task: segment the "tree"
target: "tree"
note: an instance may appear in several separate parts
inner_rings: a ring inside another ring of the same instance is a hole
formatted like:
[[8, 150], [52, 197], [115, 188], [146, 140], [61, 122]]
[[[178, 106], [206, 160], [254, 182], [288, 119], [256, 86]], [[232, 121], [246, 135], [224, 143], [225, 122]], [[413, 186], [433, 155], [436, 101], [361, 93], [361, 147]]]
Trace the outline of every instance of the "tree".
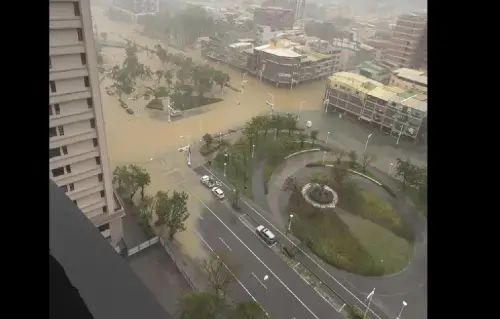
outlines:
[[181, 297], [178, 307], [179, 311], [179, 319], [215, 319], [224, 318], [228, 312], [227, 302], [218, 296], [204, 292], [188, 292]]
[[358, 155], [356, 151], [352, 150], [348, 153], [349, 161], [350, 161], [349, 164], [350, 168], [355, 168], [357, 163]]
[[311, 182], [312, 183], [317, 184], [321, 192], [324, 193], [325, 189], [325, 186], [328, 184], [329, 180], [328, 176], [326, 174], [322, 173], [316, 173], [312, 175], [310, 180]]
[[177, 232], [186, 230], [184, 223], [189, 216], [187, 209], [187, 203], [188, 195], [184, 192], [178, 192], [174, 190], [172, 196], [168, 196], [168, 192], [159, 191], [156, 196], [156, 215], [158, 216], [157, 225], [164, 225], [168, 230], [168, 234], [169, 240], [172, 240], [174, 236]]
[[[149, 185], [151, 181], [151, 178], [149, 173], [143, 168], [136, 165], [130, 165], [129, 168], [132, 175], [132, 177], [135, 183], [135, 186], [141, 190], [141, 200], [144, 199], [144, 195], [145, 187]], [[135, 191], [133, 195], [131, 196], [135, 195]]]
[[284, 128], [288, 130], [288, 134], [291, 135], [292, 131], [296, 130], [298, 122], [298, 116], [294, 114], [288, 113], [287, 113], [284, 119]]
[[338, 148], [339, 149], [335, 149], [332, 151], [334, 155], [336, 158], [336, 163], [337, 165], [341, 163], [343, 157], [347, 155], [347, 152], [345, 150]]
[[168, 53], [166, 50], [162, 48], [160, 44], [156, 44], [154, 47], [155, 49], [155, 53], [159, 60], [164, 64], [166, 64], [168, 61]]
[[228, 255], [221, 253], [213, 253], [209, 258], [201, 262], [201, 267], [204, 273], [207, 275], [210, 285], [213, 289], [216, 296], [221, 297], [225, 297], [230, 284], [235, 281], [235, 277], [231, 272], [235, 270], [233, 265], [230, 266], [228, 262]]
[[368, 153], [364, 153], [362, 159], [362, 166], [363, 172], [367, 172], [366, 171], [367, 166], [371, 164], [372, 162], [376, 160], [376, 156], [373, 154]]
[[128, 169], [127, 166], [123, 165], [125, 166], [117, 166], [113, 172], [113, 184], [117, 185], [117, 189], [120, 194], [125, 195], [129, 194], [132, 190], [134, 185], [134, 181], [132, 175]]
[[173, 74], [171, 70], [167, 70], [164, 72], [164, 76], [167, 84], [168, 89], [170, 90], [171, 87], [173, 82], [172, 83], [173, 75]]
[[312, 141], [312, 146], [310, 147], [314, 148], [314, 144], [317, 139], [318, 135], [319, 135], [319, 131], [317, 130], [312, 130], [310, 133], [310, 137]]
[[339, 164], [341, 165], [337, 165], [332, 168], [333, 178], [339, 188], [341, 188], [344, 186], [346, 179], [349, 175], [348, 166], [344, 164]]
[[[287, 177], [282, 187], [282, 190], [285, 191], [290, 191], [294, 194], [298, 194], [301, 192], [301, 188], [297, 179], [295, 176], [291, 176]], [[296, 204], [298, 205], [300, 202], [300, 196], [296, 196], [297, 200]]]
[[139, 205], [140, 217], [149, 224], [151, 221], [156, 208], [156, 202], [155, 197], [148, 196], [144, 196], [144, 197]]
[[203, 135], [203, 140], [205, 144], [205, 145], [207, 148], [210, 147], [210, 146], [213, 142], [213, 138], [209, 133], [205, 133], [207, 134]]
[[407, 185], [412, 186], [418, 186], [423, 184], [425, 177], [425, 170], [424, 168], [414, 164], [408, 159], [404, 161], [398, 158], [396, 168], [396, 176], [402, 180], [403, 186], [403, 190], [405, 190]]

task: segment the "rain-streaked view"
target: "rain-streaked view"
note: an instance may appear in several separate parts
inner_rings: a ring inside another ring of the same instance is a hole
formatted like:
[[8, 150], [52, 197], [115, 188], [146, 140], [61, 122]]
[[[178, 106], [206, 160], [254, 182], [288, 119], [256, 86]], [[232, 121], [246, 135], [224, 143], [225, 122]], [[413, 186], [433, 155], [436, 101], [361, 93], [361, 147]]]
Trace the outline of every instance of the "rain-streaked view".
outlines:
[[49, 90], [50, 318], [143, 319], [427, 319], [427, 2], [423, 0], [192, 0], [49, 0]]

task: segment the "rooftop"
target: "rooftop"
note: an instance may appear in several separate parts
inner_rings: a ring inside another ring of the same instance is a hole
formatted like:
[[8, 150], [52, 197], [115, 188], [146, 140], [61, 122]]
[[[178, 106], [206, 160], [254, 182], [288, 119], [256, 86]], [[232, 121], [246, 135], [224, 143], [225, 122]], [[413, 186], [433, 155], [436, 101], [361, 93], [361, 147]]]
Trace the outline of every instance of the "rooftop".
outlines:
[[400, 68], [398, 69], [393, 71], [393, 74], [401, 78], [410, 80], [419, 83], [426, 86], [427, 84], [427, 73], [424, 71], [417, 70], [406, 68]]
[[355, 89], [364, 93], [368, 93], [372, 90], [377, 87], [383, 86], [383, 84], [358, 74], [347, 72], [338, 72], [329, 77], [330, 83], [334, 81], [340, 84], [343, 84], [355, 88]]

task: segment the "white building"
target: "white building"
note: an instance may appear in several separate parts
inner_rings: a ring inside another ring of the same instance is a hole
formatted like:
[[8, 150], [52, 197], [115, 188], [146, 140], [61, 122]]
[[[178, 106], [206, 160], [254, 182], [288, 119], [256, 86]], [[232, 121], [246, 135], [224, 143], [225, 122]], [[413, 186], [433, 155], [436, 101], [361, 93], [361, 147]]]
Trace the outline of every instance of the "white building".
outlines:
[[96, 51], [94, 43], [90, 7], [90, 0], [66, 1], [49, 0], [49, 160], [49, 176], [66, 194], [114, 246], [122, 239], [122, 223], [123, 209], [114, 195], [108, 158], [100, 93]]

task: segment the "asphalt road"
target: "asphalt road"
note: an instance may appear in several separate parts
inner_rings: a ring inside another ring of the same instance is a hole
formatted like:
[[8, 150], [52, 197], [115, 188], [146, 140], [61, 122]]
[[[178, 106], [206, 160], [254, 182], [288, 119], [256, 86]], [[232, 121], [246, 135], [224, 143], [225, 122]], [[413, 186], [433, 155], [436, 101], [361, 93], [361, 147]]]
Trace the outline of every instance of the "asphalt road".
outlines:
[[[253, 299], [273, 318], [305, 319], [310, 318], [343, 318], [341, 314], [321, 296], [297, 273], [282, 260], [271, 247], [264, 242], [255, 234], [254, 229], [256, 225], [245, 219], [245, 215], [234, 212], [231, 207], [229, 199], [221, 200], [207, 199], [207, 196], [213, 196], [210, 190], [198, 182], [188, 181], [182, 184], [182, 188], [191, 196], [197, 199], [205, 208], [196, 228], [192, 230], [204, 242], [208, 249], [217, 252], [228, 252], [230, 263], [238, 266], [235, 272], [238, 281], [230, 286], [229, 297], [237, 301]], [[201, 167], [196, 169], [197, 173], [205, 175], [204, 169]], [[267, 280], [263, 279], [267, 275]]]

